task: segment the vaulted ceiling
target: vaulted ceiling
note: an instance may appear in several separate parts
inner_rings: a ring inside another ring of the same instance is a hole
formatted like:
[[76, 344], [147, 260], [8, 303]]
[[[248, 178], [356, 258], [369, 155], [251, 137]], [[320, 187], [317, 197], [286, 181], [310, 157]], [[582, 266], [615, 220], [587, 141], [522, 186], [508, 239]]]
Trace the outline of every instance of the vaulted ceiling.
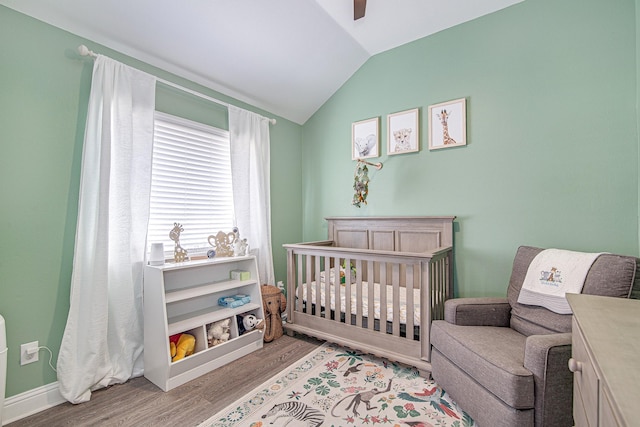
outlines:
[[300, 124], [304, 123], [327, 100], [372, 56], [401, 45], [509, 6], [524, 0], [368, 0], [365, 18], [353, 21], [353, 2], [349, 0], [195, 0], [181, 1], [159, 0], [28, 0], [0, 0], [1, 4], [108, 47]]

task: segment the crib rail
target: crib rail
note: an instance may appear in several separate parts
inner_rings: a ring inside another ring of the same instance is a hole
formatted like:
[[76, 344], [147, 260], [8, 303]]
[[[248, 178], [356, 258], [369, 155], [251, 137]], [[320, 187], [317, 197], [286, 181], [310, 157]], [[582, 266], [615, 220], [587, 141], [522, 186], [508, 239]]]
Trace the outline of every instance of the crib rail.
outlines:
[[306, 334], [342, 345], [415, 366], [422, 371], [430, 371], [430, 324], [433, 319], [442, 319], [444, 315], [444, 301], [452, 296], [452, 247], [444, 247], [425, 253], [413, 253], [355, 249], [334, 247], [332, 240], [308, 243], [284, 245], [287, 250], [287, 330]]

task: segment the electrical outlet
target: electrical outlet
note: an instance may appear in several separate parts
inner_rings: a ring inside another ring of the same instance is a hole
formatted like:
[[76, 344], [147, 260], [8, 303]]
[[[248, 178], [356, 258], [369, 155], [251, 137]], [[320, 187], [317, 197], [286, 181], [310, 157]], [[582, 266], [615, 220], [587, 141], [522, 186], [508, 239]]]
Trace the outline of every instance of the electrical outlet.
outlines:
[[20, 347], [20, 364], [23, 365], [32, 363], [38, 361], [38, 341], [22, 344]]

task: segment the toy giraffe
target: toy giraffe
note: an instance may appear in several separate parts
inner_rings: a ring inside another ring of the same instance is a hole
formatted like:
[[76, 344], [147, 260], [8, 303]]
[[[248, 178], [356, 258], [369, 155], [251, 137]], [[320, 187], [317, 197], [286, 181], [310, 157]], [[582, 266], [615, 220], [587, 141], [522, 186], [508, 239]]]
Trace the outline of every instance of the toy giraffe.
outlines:
[[184, 230], [181, 224], [177, 223], [174, 223], [174, 228], [170, 231], [169, 236], [175, 243], [174, 250], [174, 262], [183, 262], [185, 259], [187, 254], [187, 250], [181, 247], [179, 242], [180, 234]]
[[438, 113], [438, 118], [440, 119], [443, 129], [443, 141], [444, 145], [456, 144], [456, 141], [454, 139], [450, 137], [448, 130], [448, 126], [447, 122], [450, 115], [447, 111], [443, 109], [439, 115]]

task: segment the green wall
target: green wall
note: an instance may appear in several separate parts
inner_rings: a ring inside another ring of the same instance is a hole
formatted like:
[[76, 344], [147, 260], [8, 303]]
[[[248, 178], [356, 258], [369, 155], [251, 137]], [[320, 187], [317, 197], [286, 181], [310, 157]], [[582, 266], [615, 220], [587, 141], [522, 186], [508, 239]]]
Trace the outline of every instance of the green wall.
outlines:
[[[233, 100], [79, 37], [0, 6], [0, 180], [0, 219], [3, 243], [0, 247], [0, 312], [6, 319], [9, 352], [8, 359], [7, 397], [56, 381], [56, 375], [48, 365], [48, 352], [40, 351], [40, 362], [19, 366], [19, 344], [36, 340], [53, 350], [55, 363], [67, 317], [73, 256], [83, 135], [91, 79], [92, 61], [79, 58], [75, 51], [77, 46], [84, 43], [94, 50], [168, 80], [270, 117], [274, 115]], [[277, 116], [277, 124], [271, 127], [272, 183], [272, 227], [276, 277], [280, 280], [286, 279], [286, 261], [282, 243], [302, 240], [301, 193], [301, 126]], [[157, 109], [226, 128], [226, 109], [160, 85], [157, 94]]]
[[[306, 124], [303, 130], [304, 185], [303, 228], [305, 241], [326, 238], [325, 216], [424, 215], [455, 215], [455, 289], [459, 296], [505, 295], [512, 259], [519, 244], [638, 255], [638, 151], [636, 99], [636, 28], [635, 5], [633, 0], [527, 0], [506, 9], [372, 57]], [[417, 107], [421, 108], [421, 152], [380, 157], [384, 169], [370, 173], [368, 205], [359, 209], [350, 205], [355, 164], [350, 155], [351, 122], [381, 116], [382, 153], [386, 153], [386, 114]], [[428, 151], [427, 106], [462, 97], [467, 99], [467, 146]]]

